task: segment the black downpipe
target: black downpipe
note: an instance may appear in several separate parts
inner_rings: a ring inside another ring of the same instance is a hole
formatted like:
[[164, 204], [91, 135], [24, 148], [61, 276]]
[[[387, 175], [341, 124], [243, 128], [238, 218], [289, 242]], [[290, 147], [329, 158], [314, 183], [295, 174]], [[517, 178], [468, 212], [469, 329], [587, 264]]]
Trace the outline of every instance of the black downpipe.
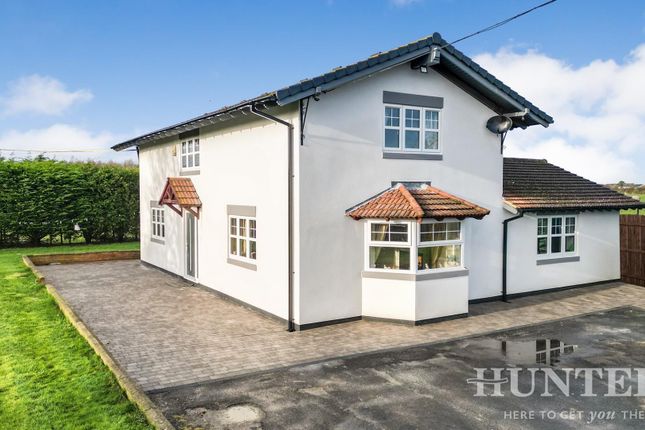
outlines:
[[270, 121], [286, 126], [288, 129], [288, 221], [288, 311], [288, 325], [287, 330], [290, 332], [296, 331], [293, 320], [293, 175], [293, 152], [294, 126], [290, 123], [267, 113], [257, 110], [256, 106], [251, 103], [250, 108], [251, 113]]
[[519, 214], [513, 217], [503, 220], [503, 257], [502, 280], [502, 301], [508, 302], [507, 295], [507, 274], [508, 234], [508, 223], [524, 216], [521, 211]]

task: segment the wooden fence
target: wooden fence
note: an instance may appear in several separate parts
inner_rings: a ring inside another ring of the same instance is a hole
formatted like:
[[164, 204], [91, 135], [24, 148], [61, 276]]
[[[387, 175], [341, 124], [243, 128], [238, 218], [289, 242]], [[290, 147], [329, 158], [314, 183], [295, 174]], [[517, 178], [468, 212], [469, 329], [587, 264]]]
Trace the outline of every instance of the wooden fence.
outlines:
[[645, 286], [645, 216], [633, 215], [620, 215], [620, 245], [621, 277], [622, 281], [636, 285]]

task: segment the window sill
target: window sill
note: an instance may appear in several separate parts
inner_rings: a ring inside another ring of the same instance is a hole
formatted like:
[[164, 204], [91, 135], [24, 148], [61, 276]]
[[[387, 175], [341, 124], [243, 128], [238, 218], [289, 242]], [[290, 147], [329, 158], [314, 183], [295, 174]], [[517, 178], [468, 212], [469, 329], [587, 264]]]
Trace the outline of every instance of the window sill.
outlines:
[[396, 159], [419, 160], [443, 160], [443, 155], [440, 153], [426, 153], [406, 152], [398, 151], [396, 152], [383, 150], [383, 159]]
[[151, 237], [151, 242], [163, 245], [165, 245], [165, 240], [154, 237]]
[[580, 257], [578, 256], [569, 256], [567, 257], [560, 257], [550, 258], [538, 259], [536, 262], [537, 265], [543, 265], [554, 264], [572, 262], [576, 262], [580, 261]]
[[200, 171], [199, 169], [197, 170], [181, 170], [179, 174], [181, 176], [185, 176], [200, 175]]
[[248, 262], [232, 258], [228, 257], [230, 258], [227, 258], [227, 263], [233, 265], [254, 271], [257, 271], [257, 265], [253, 263]]
[[366, 270], [361, 273], [362, 278], [387, 279], [396, 280], [419, 281], [450, 278], [455, 277], [468, 276], [469, 270], [465, 268], [459, 268], [455, 269], [443, 270], [415, 273], [404, 272], [398, 273], [394, 271], [370, 271]]

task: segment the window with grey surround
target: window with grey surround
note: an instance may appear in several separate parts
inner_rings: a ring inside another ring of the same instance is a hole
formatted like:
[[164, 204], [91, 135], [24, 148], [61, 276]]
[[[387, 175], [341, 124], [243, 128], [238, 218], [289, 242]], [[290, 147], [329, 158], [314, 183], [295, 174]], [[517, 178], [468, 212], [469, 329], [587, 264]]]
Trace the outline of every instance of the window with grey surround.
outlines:
[[199, 138], [194, 138], [181, 142], [181, 166], [182, 170], [186, 170], [195, 169], [199, 168], [200, 164], [200, 143]]
[[438, 153], [440, 150], [440, 142], [439, 138], [440, 130], [440, 110], [436, 109], [393, 105], [386, 105], [384, 108], [384, 150], [389, 151], [416, 152], [421, 152]]
[[546, 216], [537, 218], [537, 253], [539, 257], [575, 255], [577, 246], [576, 241], [576, 233], [577, 217], [573, 215], [566, 215], [564, 216]]
[[257, 226], [257, 220], [253, 217], [247, 217], [243, 216], [229, 215], [229, 257], [235, 259], [254, 262], [257, 258], [257, 246], [256, 242]]
[[151, 237], [155, 239], [163, 240], [165, 237], [165, 211], [163, 207], [155, 207], [151, 209], [151, 214], [152, 232]]

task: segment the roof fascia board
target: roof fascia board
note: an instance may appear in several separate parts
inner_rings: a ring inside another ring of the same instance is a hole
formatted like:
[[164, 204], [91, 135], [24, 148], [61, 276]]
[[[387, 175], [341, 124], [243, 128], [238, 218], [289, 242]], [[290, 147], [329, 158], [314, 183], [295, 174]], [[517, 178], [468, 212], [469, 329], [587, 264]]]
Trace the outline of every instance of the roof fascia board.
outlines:
[[[485, 79], [446, 50], [442, 50], [441, 57], [441, 61], [446, 60], [466, 74], [483, 87], [504, 99], [519, 110], [522, 110], [528, 107], [518, 102]], [[529, 108], [528, 116], [537, 123], [547, 128], [550, 124], [533, 113]]]
[[267, 105], [275, 102], [270, 98], [260, 98], [256, 100], [252, 99], [209, 113], [188, 120], [171, 126], [166, 127], [118, 144], [111, 147], [112, 150], [121, 151], [133, 146], [140, 146], [145, 144], [152, 143], [160, 139], [173, 136], [202, 127], [218, 124], [227, 120], [221, 118], [226, 115], [232, 116], [233, 113], [240, 112], [245, 115], [244, 109], [250, 109], [251, 104], [262, 104]]
[[510, 213], [514, 215], [517, 215], [519, 212], [519, 210], [511, 203], [506, 200], [503, 200], [503, 209]]
[[327, 92], [347, 83], [361, 79], [375, 73], [381, 72], [427, 54], [431, 51], [431, 46], [427, 46], [422, 48], [364, 69], [362, 70], [321, 85], [288, 96], [283, 98], [277, 98], [278, 105], [283, 106], [316, 94], [318, 89], [322, 92]]

